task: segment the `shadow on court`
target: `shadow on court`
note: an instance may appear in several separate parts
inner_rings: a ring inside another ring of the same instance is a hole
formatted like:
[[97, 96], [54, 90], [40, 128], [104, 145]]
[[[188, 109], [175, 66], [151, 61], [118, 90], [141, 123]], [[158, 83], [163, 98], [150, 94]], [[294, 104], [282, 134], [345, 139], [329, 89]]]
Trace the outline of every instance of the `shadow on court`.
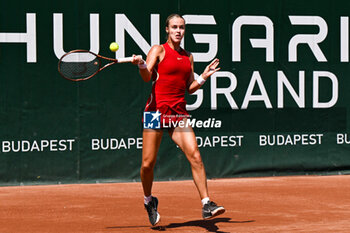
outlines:
[[230, 233], [228, 232], [220, 231], [218, 226], [215, 224], [220, 223], [229, 223], [233, 224], [242, 223], [250, 223], [255, 222], [255, 220], [239, 221], [231, 221], [230, 222], [231, 218], [214, 218], [216, 219], [206, 220], [198, 220], [190, 221], [182, 223], [171, 223], [167, 225], [161, 226], [149, 227], [151, 226], [122, 226], [106, 227], [106, 229], [122, 229], [143, 228], [149, 228], [156, 231], [165, 231], [168, 229], [186, 227], [200, 227], [208, 231], [208, 232], [221, 233]]
[[159, 231], [165, 231], [168, 229], [174, 228], [189, 227], [199, 227], [203, 228], [209, 232], [222, 233], [230, 233], [228, 232], [220, 231], [218, 226], [215, 224], [220, 223], [248, 223], [255, 222], [255, 220], [241, 221], [231, 221], [230, 222], [231, 218], [214, 218], [216, 219], [206, 220], [198, 220], [190, 221], [182, 223], [171, 223], [167, 225], [163, 226], [159, 226], [153, 227], [151, 229]]

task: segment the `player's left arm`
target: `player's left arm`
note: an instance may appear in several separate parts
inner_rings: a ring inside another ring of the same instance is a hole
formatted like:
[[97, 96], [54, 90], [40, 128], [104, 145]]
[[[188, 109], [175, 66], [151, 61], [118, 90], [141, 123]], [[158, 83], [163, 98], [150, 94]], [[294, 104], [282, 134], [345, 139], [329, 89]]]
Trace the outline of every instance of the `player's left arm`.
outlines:
[[191, 53], [189, 58], [191, 63], [192, 70], [191, 75], [188, 82], [188, 93], [191, 94], [198, 90], [210, 76], [220, 69], [221, 68], [218, 68], [219, 63], [219, 59], [215, 58], [205, 69], [201, 75], [201, 78], [205, 81], [201, 83], [201, 82], [194, 79], [194, 65], [193, 56]]

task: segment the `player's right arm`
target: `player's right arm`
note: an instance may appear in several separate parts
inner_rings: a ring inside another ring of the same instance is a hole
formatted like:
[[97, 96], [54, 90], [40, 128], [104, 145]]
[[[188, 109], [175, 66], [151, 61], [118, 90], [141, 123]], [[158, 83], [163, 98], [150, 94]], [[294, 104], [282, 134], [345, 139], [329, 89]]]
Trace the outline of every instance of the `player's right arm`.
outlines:
[[[150, 50], [147, 56], [146, 62], [147, 66], [147, 67], [142, 69], [141, 67], [139, 70], [139, 72], [142, 78], [145, 82], [149, 82], [151, 79], [153, 70], [156, 64], [160, 62], [164, 57], [164, 47], [160, 45], [154, 45]], [[135, 57], [133, 63], [136, 64], [144, 64], [144, 61]]]

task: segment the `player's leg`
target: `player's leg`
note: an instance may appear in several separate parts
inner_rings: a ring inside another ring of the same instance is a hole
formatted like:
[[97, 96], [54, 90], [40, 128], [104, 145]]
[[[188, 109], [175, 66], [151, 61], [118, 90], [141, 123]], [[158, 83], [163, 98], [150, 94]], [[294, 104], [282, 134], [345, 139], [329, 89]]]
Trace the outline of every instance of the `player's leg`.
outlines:
[[163, 133], [163, 131], [161, 130], [144, 129], [143, 134], [143, 139], [142, 160], [140, 172], [141, 179], [144, 193], [145, 197], [151, 195], [151, 191], [153, 182], [153, 171], [156, 161], [157, 155], [161, 141]]
[[177, 127], [169, 130], [169, 134], [172, 139], [180, 148], [183, 151], [191, 165], [192, 174], [193, 178], [201, 199], [208, 197], [207, 181], [206, 176], [205, 170], [198, 147], [194, 132], [191, 127], [185, 128]]
[[160, 219], [159, 213], [157, 212], [158, 200], [156, 197], [151, 196], [152, 192], [152, 187], [154, 174], [153, 172], [156, 161], [157, 155], [161, 141], [162, 136], [164, 131], [160, 130], [144, 129], [143, 134], [143, 139], [142, 160], [140, 174], [141, 179], [145, 198], [145, 207], [148, 213], [149, 219], [152, 225], [154, 225], [158, 223]]
[[191, 127], [177, 127], [168, 131], [173, 141], [179, 146], [186, 156], [191, 165], [192, 175], [196, 186], [200, 196], [202, 200], [203, 208], [203, 218], [208, 219], [223, 213], [226, 211], [222, 206], [218, 206], [213, 202], [209, 200], [208, 190], [207, 185], [207, 180], [205, 170], [198, 147], [195, 135]]

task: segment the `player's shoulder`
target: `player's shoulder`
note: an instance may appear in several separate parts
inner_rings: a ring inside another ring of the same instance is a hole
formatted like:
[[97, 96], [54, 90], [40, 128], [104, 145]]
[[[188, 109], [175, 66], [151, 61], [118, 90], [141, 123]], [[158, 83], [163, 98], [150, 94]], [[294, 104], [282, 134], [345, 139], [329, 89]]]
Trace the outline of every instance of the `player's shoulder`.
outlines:
[[150, 52], [155, 53], [162, 53], [164, 51], [164, 47], [161, 45], [153, 45], [150, 50]]
[[159, 61], [163, 59], [165, 52], [163, 51], [165, 51], [163, 46], [159, 45], [153, 45], [150, 50], [147, 56], [148, 59], [148, 57], [157, 59]]

